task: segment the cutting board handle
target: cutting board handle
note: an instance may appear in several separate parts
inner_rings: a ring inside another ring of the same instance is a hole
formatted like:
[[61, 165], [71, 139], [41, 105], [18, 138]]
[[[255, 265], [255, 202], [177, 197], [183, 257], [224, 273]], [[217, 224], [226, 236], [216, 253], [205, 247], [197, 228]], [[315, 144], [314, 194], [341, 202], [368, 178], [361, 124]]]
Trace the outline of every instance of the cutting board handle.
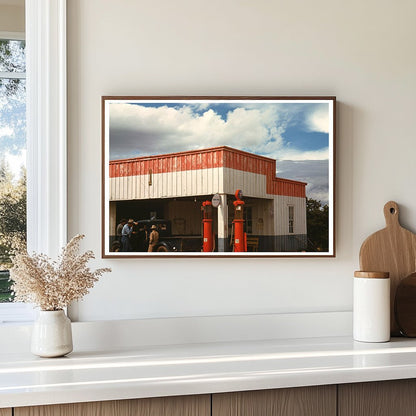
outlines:
[[393, 201], [390, 201], [385, 204], [384, 209], [384, 214], [386, 222], [386, 226], [389, 227], [398, 227], [400, 226], [399, 219], [399, 207], [397, 203]]

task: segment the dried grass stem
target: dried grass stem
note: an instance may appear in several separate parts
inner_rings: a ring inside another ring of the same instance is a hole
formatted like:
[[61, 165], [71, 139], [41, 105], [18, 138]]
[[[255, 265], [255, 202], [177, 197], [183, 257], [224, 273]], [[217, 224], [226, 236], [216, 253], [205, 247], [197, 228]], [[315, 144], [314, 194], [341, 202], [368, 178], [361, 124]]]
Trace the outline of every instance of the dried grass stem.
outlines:
[[108, 268], [101, 268], [94, 271], [90, 270], [87, 265], [88, 261], [94, 258], [93, 251], [88, 251], [82, 254], [78, 254], [80, 241], [85, 235], [76, 235], [63, 249], [57, 261], [54, 261], [44, 254], [35, 254], [29, 255], [26, 250], [17, 253], [13, 259], [13, 266], [10, 271], [10, 278], [13, 282], [12, 288], [15, 295], [14, 301], [33, 303], [43, 310], [59, 310], [69, 305], [72, 301], [80, 299], [88, 293], [102, 274], [112, 270]]

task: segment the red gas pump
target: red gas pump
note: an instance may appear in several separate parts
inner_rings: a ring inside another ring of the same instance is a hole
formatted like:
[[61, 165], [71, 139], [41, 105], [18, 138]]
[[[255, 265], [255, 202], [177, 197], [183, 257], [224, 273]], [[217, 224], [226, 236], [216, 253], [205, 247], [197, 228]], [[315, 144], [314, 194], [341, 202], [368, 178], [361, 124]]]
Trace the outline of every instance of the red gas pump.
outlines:
[[235, 193], [236, 200], [233, 202], [234, 208], [234, 219], [233, 223], [234, 227], [234, 237], [233, 252], [247, 252], [246, 234], [244, 232], [244, 216], [243, 211], [244, 201], [241, 200], [242, 196], [242, 191], [238, 189]]
[[213, 222], [212, 215], [212, 203], [207, 200], [202, 203], [201, 209], [203, 212], [203, 252], [213, 252], [213, 246], [212, 223]]

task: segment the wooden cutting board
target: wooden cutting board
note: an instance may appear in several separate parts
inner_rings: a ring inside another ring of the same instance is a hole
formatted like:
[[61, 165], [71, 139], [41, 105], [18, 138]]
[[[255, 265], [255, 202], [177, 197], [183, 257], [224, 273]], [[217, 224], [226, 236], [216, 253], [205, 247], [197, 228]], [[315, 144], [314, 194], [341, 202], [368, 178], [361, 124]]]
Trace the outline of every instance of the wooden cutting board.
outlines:
[[384, 209], [384, 214], [386, 222], [386, 228], [376, 232], [368, 237], [362, 244], [359, 257], [361, 271], [381, 271], [390, 273], [391, 287], [391, 332], [392, 336], [400, 335], [399, 328], [394, 318], [394, 303], [397, 286], [401, 280], [410, 274], [416, 271], [416, 235], [402, 227], [399, 222], [399, 208], [396, 202], [390, 201], [385, 204]]

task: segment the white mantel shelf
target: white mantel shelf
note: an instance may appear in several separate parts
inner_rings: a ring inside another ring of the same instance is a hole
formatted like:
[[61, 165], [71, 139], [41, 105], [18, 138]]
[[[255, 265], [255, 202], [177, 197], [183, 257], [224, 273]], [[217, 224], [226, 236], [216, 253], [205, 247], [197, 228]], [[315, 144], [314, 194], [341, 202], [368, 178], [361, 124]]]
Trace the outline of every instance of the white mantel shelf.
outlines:
[[369, 344], [355, 342], [349, 337], [318, 338], [257, 341], [220, 342], [180, 345], [130, 347], [126, 349], [94, 351], [75, 351], [67, 357], [55, 359], [41, 359], [26, 353], [0, 353], [0, 408], [46, 404], [197, 394], [345, 383], [411, 378], [416, 378], [416, 339], [395, 338], [389, 343]]

